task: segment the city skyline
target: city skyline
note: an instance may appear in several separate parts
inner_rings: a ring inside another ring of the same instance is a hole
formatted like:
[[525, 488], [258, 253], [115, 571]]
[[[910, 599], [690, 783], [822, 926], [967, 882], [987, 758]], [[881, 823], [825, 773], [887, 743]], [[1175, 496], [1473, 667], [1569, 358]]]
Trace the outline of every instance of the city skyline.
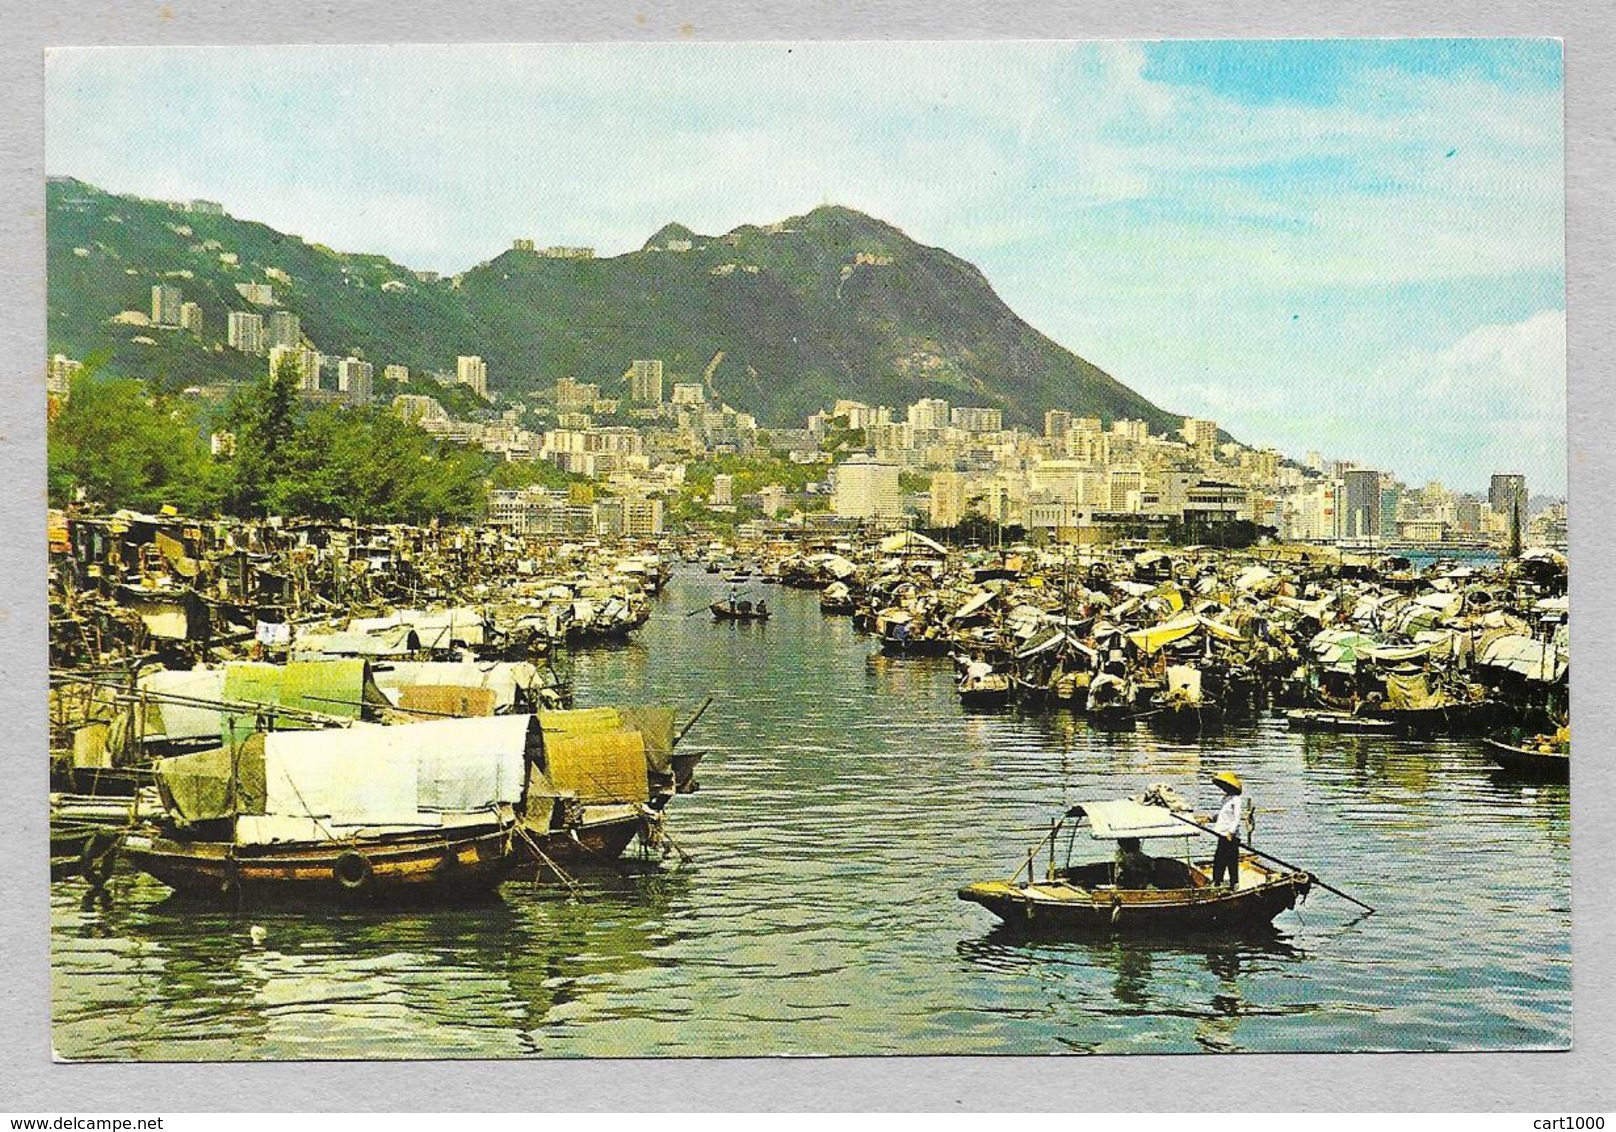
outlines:
[[[1045, 333], [1172, 412], [1213, 418], [1248, 444], [1324, 452], [1473, 490], [1499, 470], [1521, 471], [1538, 492], [1565, 493], [1565, 333], [1560, 49], [1553, 40], [1235, 43], [658, 45], [628, 47], [135, 49], [52, 52], [48, 68], [47, 170], [146, 195], [221, 200], [231, 212], [348, 250], [382, 252], [413, 266], [455, 271], [494, 254], [516, 237], [627, 252], [670, 220], [710, 233], [801, 213], [829, 199], [868, 212], [978, 264], [1009, 305]], [[379, 101], [410, 107], [421, 128], [398, 132]], [[625, 62], [656, 81], [641, 85], [614, 81]], [[246, 160], [263, 152], [297, 153], [298, 161]]]

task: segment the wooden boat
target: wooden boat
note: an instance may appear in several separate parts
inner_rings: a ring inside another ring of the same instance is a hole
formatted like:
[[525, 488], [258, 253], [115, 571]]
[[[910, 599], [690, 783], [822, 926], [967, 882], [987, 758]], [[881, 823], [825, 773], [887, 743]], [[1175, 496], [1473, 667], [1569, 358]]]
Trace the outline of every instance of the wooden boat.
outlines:
[[1301, 708], [1291, 710], [1286, 713], [1288, 727], [1292, 730], [1330, 732], [1392, 732], [1397, 730], [1397, 724], [1392, 720], [1369, 717], [1349, 712], [1315, 708]]
[[[967, 885], [958, 890], [958, 898], [982, 905], [1010, 926], [1078, 935], [1261, 929], [1307, 894], [1313, 879], [1306, 871], [1270, 867], [1251, 853], [1242, 853], [1235, 887], [1211, 884], [1211, 861], [1190, 861], [1186, 838], [1194, 834], [1163, 807], [1122, 800], [1079, 803], [1052, 827], [1050, 834], [1030, 850], [1023, 864], [1011, 878]], [[1121, 886], [1115, 863], [1071, 864], [1071, 847], [1076, 835], [1071, 820], [1087, 821], [1092, 840], [1113, 841], [1129, 838], [1155, 842], [1170, 840], [1181, 846], [1181, 857], [1147, 857], [1148, 879], [1143, 885]], [[1071, 829], [1066, 865], [1054, 867], [1055, 845], [1063, 829]], [[1048, 844], [1050, 864], [1042, 880], [1033, 879], [1038, 852]]]
[[1540, 744], [1529, 746], [1511, 744], [1497, 739], [1488, 738], [1483, 740], [1491, 758], [1502, 770], [1519, 775], [1549, 781], [1570, 782], [1570, 752], [1568, 744]]
[[1002, 707], [1009, 703], [1013, 693], [1013, 683], [1009, 674], [992, 671], [991, 666], [973, 664], [957, 682], [957, 693], [964, 708], [981, 708]]
[[125, 836], [122, 851], [131, 864], [181, 893], [244, 903], [284, 901], [327, 903], [373, 903], [459, 900], [484, 895], [498, 885], [517, 863], [509, 823], [495, 822], [474, 826], [318, 841], [242, 845], [227, 841], [187, 841], [146, 831]]
[[747, 600], [733, 601], [724, 600], [711, 603], [709, 608], [715, 619], [721, 621], [767, 621], [770, 614], [763, 602], [756, 605]]

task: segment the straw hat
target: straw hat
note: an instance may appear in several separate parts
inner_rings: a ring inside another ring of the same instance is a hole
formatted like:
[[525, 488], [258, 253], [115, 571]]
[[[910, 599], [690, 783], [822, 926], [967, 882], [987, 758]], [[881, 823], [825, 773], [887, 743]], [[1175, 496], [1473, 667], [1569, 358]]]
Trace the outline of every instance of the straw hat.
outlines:
[[1223, 771], [1212, 776], [1213, 782], [1231, 793], [1240, 793], [1243, 789], [1243, 784], [1237, 775], [1228, 771]]

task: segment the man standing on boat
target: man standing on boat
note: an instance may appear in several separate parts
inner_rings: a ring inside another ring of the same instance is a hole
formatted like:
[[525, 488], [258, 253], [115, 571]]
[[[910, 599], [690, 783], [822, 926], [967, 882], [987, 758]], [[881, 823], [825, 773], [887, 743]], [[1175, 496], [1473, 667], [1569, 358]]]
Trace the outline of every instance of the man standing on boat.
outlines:
[[1244, 793], [1242, 781], [1233, 772], [1223, 771], [1213, 776], [1212, 781], [1224, 792], [1225, 798], [1212, 826], [1213, 832], [1218, 835], [1218, 843], [1213, 862], [1212, 882], [1214, 886], [1222, 883], [1223, 876], [1227, 872], [1230, 888], [1237, 888], [1239, 883], [1239, 863], [1240, 841], [1242, 833], [1250, 824], [1250, 801]]

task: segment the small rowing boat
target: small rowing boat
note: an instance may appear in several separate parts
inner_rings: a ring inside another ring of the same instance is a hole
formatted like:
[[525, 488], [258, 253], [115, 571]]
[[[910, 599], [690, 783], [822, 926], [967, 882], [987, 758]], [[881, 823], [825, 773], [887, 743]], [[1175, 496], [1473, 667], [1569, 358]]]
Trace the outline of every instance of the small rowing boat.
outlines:
[[[1211, 863], [1190, 858], [1188, 825], [1165, 807], [1126, 800], [1081, 802], [1054, 824], [1049, 834], [1029, 851], [1020, 869], [1009, 879], [974, 883], [957, 890], [960, 899], [982, 905], [1010, 926], [1082, 935], [1091, 934], [1247, 930], [1265, 927], [1309, 892], [1313, 879], [1305, 870], [1272, 867], [1248, 851], [1240, 856], [1237, 881], [1232, 887], [1211, 883]], [[1126, 843], [1129, 852], [1112, 861], [1073, 864], [1071, 860], [1078, 827], [1086, 823], [1092, 840]], [[1148, 856], [1136, 849], [1144, 841], [1172, 843], [1175, 856]], [[1063, 831], [1069, 833], [1065, 866], [1055, 866], [1056, 845]], [[1038, 852], [1047, 844], [1050, 856], [1044, 878], [1034, 879]]]
[[754, 605], [750, 600], [716, 601], [710, 604], [709, 609], [716, 621], [766, 621], [770, 616], [766, 603], [760, 601]]
[[1561, 743], [1546, 739], [1521, 745], [1511, 744], [1501, 740], [1488, 738], [1483, 740], [1491, 758], [1502, 770], [1518, 775], [1549, 781], [1570, 781], [1570, 755], [1569, 742]]
[[1358, 732], [1390, 732], [1397, 730], [1397, 724], [1389, 719], [1374, 718], [1348, 712], [1314, 708], [1300, 708], [1287, 711], [1286, 716], [1289, 729], [1302, 731], [1351, 733]]

